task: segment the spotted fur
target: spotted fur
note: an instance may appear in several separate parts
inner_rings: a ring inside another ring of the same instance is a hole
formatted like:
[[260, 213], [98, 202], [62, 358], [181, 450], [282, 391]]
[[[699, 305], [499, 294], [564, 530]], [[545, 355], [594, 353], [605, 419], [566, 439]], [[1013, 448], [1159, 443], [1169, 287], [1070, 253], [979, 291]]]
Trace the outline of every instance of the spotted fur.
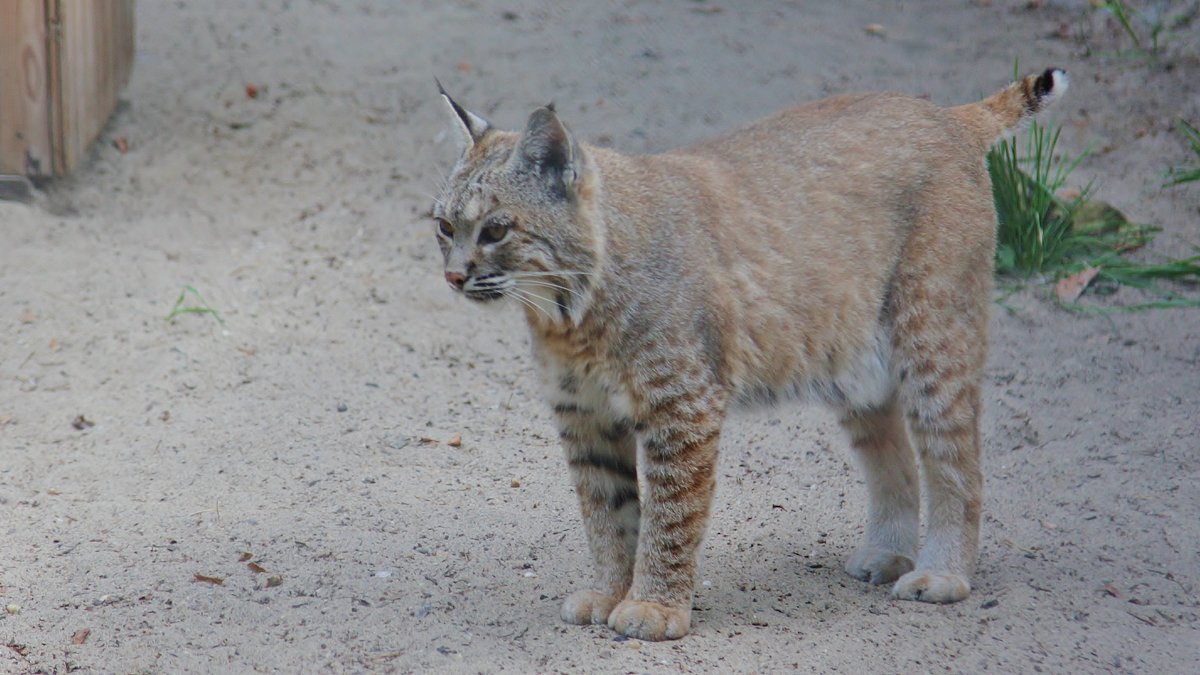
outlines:
[[[1051, 69], [976, 103], [948, 109], [898, 94], [839, 96], [784, 111], [725, 137], [661, 155], [632, 157], [578, 143], [549, 106], [533, 112], [523, 133], [502, 132], [444, 96], [462, 141], [462, 154], [433, 208], [448, 283], [472, 300], [515, 299], [525, 312], [581, 510], [595, 568], [595, 583], [565, 598], [561, 616], [572, 623], [606, 623], [622, 634], [655, 640], [681, 637], [689, 631], [696, 559], [710, 511], [722, 423], [733, 404], [807, 396], [836, 408], [865, 474], [869, 500], [865, 542], [845, 566], [849, 574], [874, 584], [892, 583], [895, 597], [933, 602], [955, 602], [967, 596], [977, 548], [981, 503], [979, 416], [993, 262], [995, 216], [983, 156], [994, 139], [1063, 93], [1066, 73]], [[928, 528], [918, 553], [918, 509], [922, 482]]]

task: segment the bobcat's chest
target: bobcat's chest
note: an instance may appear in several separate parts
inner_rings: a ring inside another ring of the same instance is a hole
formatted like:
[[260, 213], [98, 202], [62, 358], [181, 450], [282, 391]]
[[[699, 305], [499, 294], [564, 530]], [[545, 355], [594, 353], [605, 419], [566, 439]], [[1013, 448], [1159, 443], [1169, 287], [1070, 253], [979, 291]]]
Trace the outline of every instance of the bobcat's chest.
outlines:
[[629, 421], [635, 418], [633, 399], [621, 374], [592, 349], [572, 348], [552, 340], [535, 339], [534, 351], [548, 401], [559, 415], [564, 412], [581, 413], [597, 421]]
[[603, 323], [589, 317], [580, 325], [559, 330], [545, 327], [533, 331], [533, 352], [541, 373], [549, 402], [557, 408], [561, 406], [577, 409], [600, 420], [631, 420], [634, 416], [633, 398], [618, 364], [614, 363], [608, 352], [611, 336]]

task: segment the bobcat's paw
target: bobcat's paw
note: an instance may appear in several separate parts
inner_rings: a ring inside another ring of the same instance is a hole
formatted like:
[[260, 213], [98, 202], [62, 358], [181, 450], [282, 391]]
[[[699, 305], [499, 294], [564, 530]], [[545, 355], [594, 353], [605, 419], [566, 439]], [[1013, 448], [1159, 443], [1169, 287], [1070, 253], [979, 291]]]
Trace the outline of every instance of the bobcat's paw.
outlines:
[[565, 622], [575, 624], [603, 624], [607, 623], [612, 610], [618, 603], [620, 599], [595, 590], [585, 589], [574, 592], [567, 597], [562, 605], [561, 616]]
[[903, 575], [894, 585], [892, 593], [895, 598], [933, 603], [949, 603], [961, 601], [969, 595], [971, 589], [968, 580], [963, 576], [955, 573], [926, 570], [916, 570]]
[[608, 619], [609, 627], [624, 635], [644, 640], [655, 641], [681, 638], [689, 632], [690, 622], [690, 608], [686, 609], [675, 608], [648, 601], [624, 600], [613, 609]]
[[875, 585], [890, 583], [914, 569], [914, 563], [912, 558], [890, 550], [869, 546], [862, 546], [850, 557], [845, 566], [845, 571], [850, 575], [858, 579]]

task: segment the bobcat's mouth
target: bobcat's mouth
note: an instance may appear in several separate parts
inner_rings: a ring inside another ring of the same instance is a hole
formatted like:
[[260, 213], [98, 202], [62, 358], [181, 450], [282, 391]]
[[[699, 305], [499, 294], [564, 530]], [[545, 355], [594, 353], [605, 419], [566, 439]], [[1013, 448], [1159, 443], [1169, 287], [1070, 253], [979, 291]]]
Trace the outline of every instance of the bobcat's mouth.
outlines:
[[505, 289], [512, 283], [505, 274], [494, 273], [468, 279], [461, 290], [467, 298], [477, 302], [488, 302], [500, 299], [505, 296]]
[[503, 291], [494, 289], [473, 289], [463, 291], [464, 295], [469, 299], [478, 302], [487, 302], [497, 300], [504, 297]]

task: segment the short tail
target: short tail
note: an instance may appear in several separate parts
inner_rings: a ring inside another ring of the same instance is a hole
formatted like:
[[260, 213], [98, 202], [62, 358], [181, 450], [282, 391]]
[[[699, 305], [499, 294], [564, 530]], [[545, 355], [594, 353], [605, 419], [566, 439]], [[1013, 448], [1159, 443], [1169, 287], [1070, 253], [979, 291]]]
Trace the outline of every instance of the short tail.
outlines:
[[1039, 75], [1030, 75], [1011, 84], [1002, 90], [978, 102], [951, 108], [951, 112], [973, 129], [984, 143], [989, 145], [1002, 135], [1028, 120], [1060, 99], [1069, 87], [1069, 78], [1066, 71], [1058, 68], [1049, 68]]

